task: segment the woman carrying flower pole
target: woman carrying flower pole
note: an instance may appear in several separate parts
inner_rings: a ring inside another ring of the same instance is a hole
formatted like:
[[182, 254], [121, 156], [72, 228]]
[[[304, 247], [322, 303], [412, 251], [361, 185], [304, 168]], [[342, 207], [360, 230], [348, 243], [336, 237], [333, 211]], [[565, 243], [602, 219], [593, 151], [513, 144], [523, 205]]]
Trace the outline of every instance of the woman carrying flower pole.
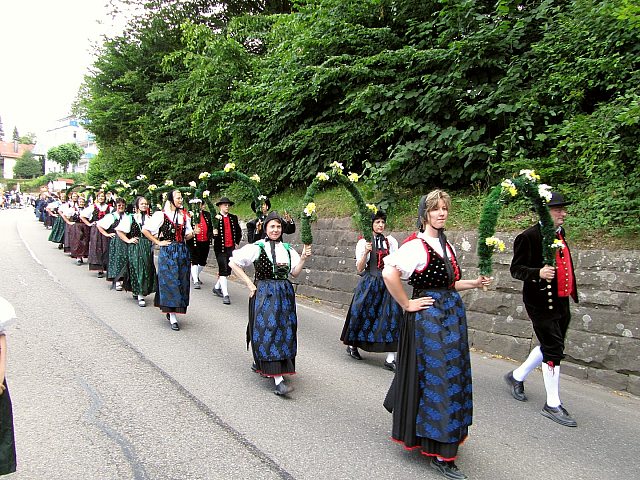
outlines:
[[[447, 242], [444, 230], [451, 202], [449, 195], [441, 190], [435, 190], [421, 198], [418, 210], [418, 225], [422, 229], [402, 245], [397, 251], [384, 259], [383, 277], [390, 293], [405, 311], [399, 342], [395, 378], [385, 400], [385, 407], [393, 413], [392, 438], [409, 449], [420, 448], [423, 454], [432, 457], [430, 466], [449, 479], [467, 479], [454, 462], [457, 458], [459, 445], [466, 439], [473, 412], [471, 369], [465, 308], [458, 291], [480, 287], [491, 284], [491, 278], [481, 276], [473, 280], [461, 280], [460, 270], [453, 247]], [[413, 287], [412, 297], [408, 298], [400, 279], [407, 279]]]
[[114, 282], [117, 292], [123, 289], [121, 279], [125, 272], [127, 263], [127, 244], [120, 239], [115, 230], [125, 215], [126, 201], [119, 197], [115, 199], [116, 211], [106, 215], [100, 220], [96, 224], [97, 229], [104, 237], [109, 239], [107, 270], [107, 280]]
[[[263, 225], [266, 236], [265, 240], [246, 245], [240, 249], [233, 252], [230, 265], [236, 275], [244, 281], [249, 290], [249, 322], [247, 332], [247, 342], [251, 343], [254, 362], [253, 369], [264, 376], [274, 378], [276, 395], [288, 395], [294, 388], [286, 384], [283, 375], [295, 374], [295, 361], [297, 350], [297, 320], [295, 294], [289, 276], [297, 277], [302, 270], [306, 259], [311, 255], [311, 245], [305, 245], [300, 255], [287, 244], [281, 241], [282, 231], [282, 221], [277, 212], [270, 212]], [[249, 278], [242, 268], [254, 264], [256, 284]]]
[[173, 331], [180, 330], [176, 314], [185, 314], [189, 305], [190, 289], [190, 256], [186, 242], [193, 238], [193, 233], [189, 217], [183, 207], [183, 198], [180, 190], [174, 190], [169, 193], [167, 201], [163, 209], [154, 213], [152, 217], [142, 226], [142, 232], [151, 242], [160, 247], [160, 252], [158, 258], [158, 283], [154, 303], [165, 314]]
[[116, 232], [122, 241], [128, 244], [127, 252], [128, 262], [128, 281], [124, 282], [125, 289], [130, 290], [137, 300], [140, 307], [146, 307], [146, 301], [144, 297], [156, 291], [156, 273], [153, 255], [153, 245], [149, 239], [142, 235], [142, 228], [149, 219], [149, 211], [147, 199], [139, 195], [134, 202], [135, 213], [124, 216], [116, 228]]
[[386, 213], [377, 210], [371, 217], [372, 227], [372, 240], [361, 238], [356, 245], [356, 268], [361, 279], [356, 287], [340, 339], [347, 347], [347, 353], [356, 360], [362, 360], [358, 348], [371, 352], [388, 352], [384, 365], [389, 370], [395, 370], [395, 353], [397, 348], [400, 325], [403, 313], [401, 308], [388, 292], [382, 278], [383, 258], [399, 249], [395, 237], [382, 235], [386, 225]]
[[96, 195], [95, 202], [82, 210], [80, 218], [87, 226], [91, 227], [89, 245], [89, 255], [88, 259], [90, 271], [98, 271], [97, 278], [103, 278], [104, 272], [108, 268], [109, 242], [110, 239], [101, 234], [98, 230], [96, 225], [97, 221], [101, 220], [104, 216], [112, 211], [111, 206], [106, 203], [106, 197], [104, 191], [99, 191]]

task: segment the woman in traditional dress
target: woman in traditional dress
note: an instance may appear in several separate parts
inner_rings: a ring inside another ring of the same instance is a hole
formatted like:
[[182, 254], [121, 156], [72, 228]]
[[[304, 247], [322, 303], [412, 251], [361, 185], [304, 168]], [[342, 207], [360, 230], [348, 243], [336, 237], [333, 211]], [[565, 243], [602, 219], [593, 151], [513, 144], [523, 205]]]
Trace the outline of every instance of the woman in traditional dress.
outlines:
[[144, 197], [138, 196], [134, 204], [135, 212], [124, 216], [116, 228], [116, 232], [122, 241], [127, 244], [128, 270], [127, 279], [124, 283], [125, 289], [132, 292], [140, 307], [146, 307], [145, 296], [156, 291], [156, 273], [153, 254], [153, 245], [149, 239], [142, 235], [142, 228], [149, 219], [148, 201]]
[[60, 192], [58, 200], [48, 204], [46, 208], [51, 216], [55, 219], [48, 240], [55, 243], [58, 243], [58, 249], [62, 250], [64, 246], [63, 242], [66, 223], [62, 217], [60, 212], [64, 209], [67, 204], [66, 192]]
[[116, 233], [116, 228], [125, 215], [126, 203], [124, 199], [119, 197], [115, 200], [116, 210], [106, 215], [95, 224], [101, 235], [109, 239], [107, 270], [107, 281], [112, 281], [117, 291], [123, 290], [121, 278], [125, 273], [127, 265], [127, 244], [123, 242]]
[[158, 259], [157, 287], [154, 304], [164, 312], [171, 325], [172, 330], [180, 330], [176, 314], [185, 314], [189, 305], [190, 287], [190, 256], [186, 241], [193, 239], [193, 233], [189, 217], [183, 206], [183, 199], [180, 190], [175, 190], [169, 193], [167, 202], [162, 210], [154, 213], [152, 217], [142, 226], [142, 233], [152, 242], [160, 247]]
[[70, 254], [71, 258], [76, 258], [76, 265], [84, 265], [84, 259], [88, 257], [89, 247], [89, 240], [90, 228], [80, 220], [81, 211], [85, 208], [85, 198], [79, 195], [77, 205], [69, 208], [63, 214], [67, 221], [68, 237], [70, 248]]
[[[449, 195], [441, 190], [434, 190], [420, 199], [418, 221], [422, 230], [405, 241], [398, 251], [384, 258], [383, 277], [390, 293], [406, 312], [400, 336], [396, 373], [384, 405], [393, 413], [392, 438], [409, 449], [421, 449], [422, 453], [432, 458], [430, 466], [449, 479], [463, 479], [467, 478], [456, 466], [459, 445], [466, 439], [473, 414], [471, 369], [465, 308], [458, 291], [486, 286], [492, 282], [489, 278], [481, 276], [473, 280], [462, 280], [455, 253], [443, 234], [451, 202]], [[411, 299], [407, 296], [400, 279], [408, 279], [413, 288]]]
[[13, 306], [4, 298], [0, 297], [0, 377], [3, 381], [0, 385], [0, 475], [4, 475], [16, 472], [17, 464], [13, 420], [12, 405], [6, 380], [7, 351], [6, 328], [17, 319]]
[[90, 227], [89, 257], [88, 258], [90, 271], [98, 271], [98, 278], [104, 278], [104, 272], [108, 266], [109, 245], [110, 239], [101, 234], [96, 225], [97, 221], [101, 220], [104, 216], [112, 211], [112, 207], [105, 202], [105, 192], [99, 191], [96, 195], [94, 203], [86, 208], [81, 213], [81, 220]]
[[[245, 283], [249, 290], [249, 322], [247, 332], [247, 342], [251, 343], [254, 361], [253, 369], [264, 376], [274, 378], [275, 384], [274, 394], [286, 395], [294, 389], [285, 383], [283, 375], [294, 374], [297, 349], [297, 320], [295, 296], [292, 284], [288, 279], [289, 275], [297, 277], [302, 270], [306, 259], [311, 255], [311, 245], [305, 245], [301, 255], [281, 240], [282, 230], [282, 221], [276, 212], [272, 212], [265, 218], [263, 226], [267, 238], [234, 251], [230, 261], [231, 268]], [[256, 284], [249, 278], [242, 268], [254, 264]]]
[[362, 360], [358, 348], [371, 352], [388, 352], [383, 366], [391, 371], [395, 370], [395, 353], [397, 349], [399, 331], [403, 313], [401, 308], [388, 292], [382, 278], [383, 258], [399, 249], [395, 237], [382, 235], [386, 225], [386, 213], [379, 211], [372, 216], [372, 242], [360, 238], [356, 246], [356, 269], [362, 277], [355, 289], [354, 295], [348, 312], [341, 336], [341, 341], [347, 345], [347, 353], [356, 360]]
[[[77, 192], [72, 192], [70, 198], [67, 202], [60, 207], [63, 213], [68, 211], [69, 209], [73, 209], [77, 208], [79, 195]], [[65, 229], [63, 237], [63, 249], [64, 253], [70, 253], [71, 249], [69, 238], [69, 226], [68, 222], [65, 222]]]

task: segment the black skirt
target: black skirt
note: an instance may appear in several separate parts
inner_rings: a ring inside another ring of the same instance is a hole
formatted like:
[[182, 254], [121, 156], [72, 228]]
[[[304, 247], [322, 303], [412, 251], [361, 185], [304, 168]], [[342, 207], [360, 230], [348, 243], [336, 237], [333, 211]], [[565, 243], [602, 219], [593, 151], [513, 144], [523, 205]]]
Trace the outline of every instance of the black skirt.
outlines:
[[16, 454], [14, 433], [13, 422], [12, 405], [5, 378], [3, 383], [5, 387], [5, 391], [0, 396], [0, 475], [10, 474], [16, 471]]

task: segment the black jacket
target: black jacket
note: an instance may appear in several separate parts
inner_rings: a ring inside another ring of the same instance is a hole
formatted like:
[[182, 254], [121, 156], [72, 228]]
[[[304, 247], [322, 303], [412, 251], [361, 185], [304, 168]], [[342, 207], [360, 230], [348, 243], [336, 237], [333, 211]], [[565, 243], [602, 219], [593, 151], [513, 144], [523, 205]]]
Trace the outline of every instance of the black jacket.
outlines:
[[[510, 270], [512, 277], [523, 281], [523, 300], [528, 309], [544, 311], [548, 308], [549, 299], [558, 300], [558, 290], [556, 277], [550, 283], [551, 289], [546, 288], [549, 283], [539, 277], [540, 270], [543, 266], [542, 247], [542, 235], [540, 225], [536, 224], [517, 236], [514, 243], [514, 255], [511, 263]], [[578, 300], [577, 287], [575, 279], [575, 271], [572, 259], [571, 267], [574, 272], [573, 279], [573, 290], [572, 297], [577, 304]], [[549, 290], [553, 295], [548, 295]]]
[[[215, 254], [223, 253], [227, 248], [224, 247], [225, 242], [224, 235], [224, 228], [222, 219], [214, 218], [213, 221], [213, 229], [217, 229], [217, 235], [213, 235], [213, 244]], [[230, 220], [234, 246], [239, 244], [242, 238], [242, 231], [237, 216], [233, 214], [229, 213], [228, 216]]]

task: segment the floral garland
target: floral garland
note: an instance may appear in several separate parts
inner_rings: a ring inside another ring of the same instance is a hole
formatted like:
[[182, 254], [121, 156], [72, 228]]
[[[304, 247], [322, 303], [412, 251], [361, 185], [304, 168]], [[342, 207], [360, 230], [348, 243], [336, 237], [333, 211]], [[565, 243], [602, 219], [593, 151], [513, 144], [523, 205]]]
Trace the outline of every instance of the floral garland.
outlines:
[[554, 226], [547, 205], [551, 198], [551, 188], [547, 185], [538, 183], [541, 178], [532, 170], [521, 170], [518, 177], [504, 180], [490, 191], [486, 199], [480, 219], [478, 231], [478, 242], [477, 251], [479, 259], [478, 267], [481, 275], [490, 275], [492, 271], [492, 256], [495, 250], [504, 251], [505, 245], [503, 241], [494, 236], [498, 216], [502, 207], [517, 196], [522, 195], [531, 203], [540, 221], [543, 240], [542, 249], [543, 260], [546, 265], [555, 265], [555, 251], [559, 245], [556, 241]]
[[344, 186], [351, 194], [355, 200], [358, 208], [357, 222], [364, 238], [370, 241], [372, 236], [371, 221], [371, 214], [377, 212], [377, 207], [373, 204], [366, 204], [359, 190], [355, 185], [360, 178], [359, 174], [351, 172], [347, 175], [343, 174], [344, 169], [343, 165], [336, 161], [330, 164], [331, 170], [327, 172], [319, 172], [307, 189], [303, 202], [305, 207], [301, 216], [301, 230], [300, 237], [303, 244], [310, 245], [314, 242], [311, 230], [311, 222], [317, 220], [316, 206], [314, 200], [317, 190], [320, 186], [332, 180]]

